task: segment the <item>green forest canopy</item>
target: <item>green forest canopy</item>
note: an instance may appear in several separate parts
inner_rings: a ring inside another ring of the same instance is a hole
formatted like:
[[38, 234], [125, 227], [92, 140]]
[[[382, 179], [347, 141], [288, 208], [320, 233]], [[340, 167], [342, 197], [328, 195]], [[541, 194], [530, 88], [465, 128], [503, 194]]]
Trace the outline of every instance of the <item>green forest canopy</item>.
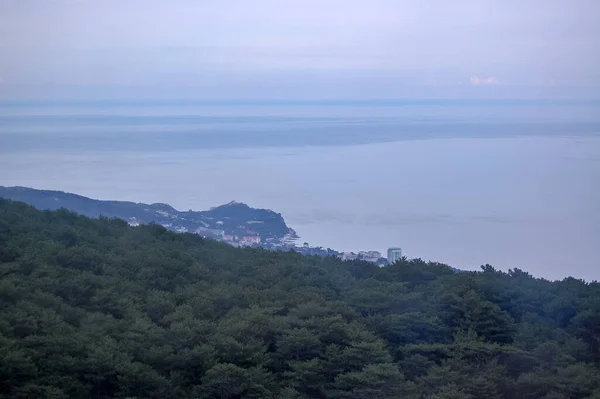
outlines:
[[238, 249], [193, 235], [172, 233], [157, 224], [133, 227], [118, 219], [91, 219], [66, 211], [38, 211], [23, 203], [0, 200], [0, 398], [399, 398], [600, 398], [600, 285], [570, 278], [555, 282], [538, 279], [518, 269], [503, 273], [486, 264], [480, 272], [456, 273], [446, 266], [405, 259], [383, 269], [369, 263], [253, 249]]

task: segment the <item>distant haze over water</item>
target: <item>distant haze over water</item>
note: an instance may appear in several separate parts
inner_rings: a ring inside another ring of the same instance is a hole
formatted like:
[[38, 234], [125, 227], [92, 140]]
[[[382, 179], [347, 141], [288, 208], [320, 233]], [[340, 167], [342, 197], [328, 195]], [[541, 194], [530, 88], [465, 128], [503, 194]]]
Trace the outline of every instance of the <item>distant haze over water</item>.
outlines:
[[600, 277], [600, 102], [479, 102], [398, 100], [385, 102], [181, 102], [0, 103], [0, 185], [63, 190], [95, 198], [168, 203], [179, 209], [203, 209], [233, 200], [281, 212], [289, 225], [307, 242], [340, 250], [384, 250], [389, 246], [401, 246], [407, 256], [444, 262], [460, 268], [475, 269], [486, 262], [502, 269], [519, 267], [541, 277], [555, 279], [570, 276], [592, 280]]

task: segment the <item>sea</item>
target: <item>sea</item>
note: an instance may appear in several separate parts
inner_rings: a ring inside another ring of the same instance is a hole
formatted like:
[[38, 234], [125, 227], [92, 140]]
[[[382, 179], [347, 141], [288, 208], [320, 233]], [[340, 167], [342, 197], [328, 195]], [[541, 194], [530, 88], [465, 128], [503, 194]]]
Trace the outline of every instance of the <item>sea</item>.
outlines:
[[344, 251], [375, 250], [383, 252], [390, 246], [400, 246], [407, 257], [442, 262], [464, 270], [477, 270], [486, 263], [502, 270], [520, 268], [535, 276], [553, 280], [571, 276], [589, 281], [600, 280], [600, 101], [417, 100], [239, 101], [59, 101], [0, 102], [0, 185], [60, 190], [99, 199], [168, 203], [179, 209], [202, 210], [234, 200], [281, 213], [289, 226], [295, 229], [303, 242]]

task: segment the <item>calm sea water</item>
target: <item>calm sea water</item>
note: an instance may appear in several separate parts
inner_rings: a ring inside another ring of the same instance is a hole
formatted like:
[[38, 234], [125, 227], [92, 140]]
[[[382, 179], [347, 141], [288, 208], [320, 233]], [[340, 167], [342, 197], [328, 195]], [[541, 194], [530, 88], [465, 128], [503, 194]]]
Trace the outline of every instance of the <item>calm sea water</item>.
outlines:
[[445, 262], [460, 268], [475, 269], [486, 262], [502, 269], [520, 267], [538, 276], [554, 279], [570, 275], [591, 280], [600, 277], [600, 103], [465, 103], [439, 101], [382, 103], [185, 103], [0, 104], [0, 184], [69, 191], [96, 198], [169, 203], [180, 209], [203, 209], [232, 200], [277, 210], [308, 243], [344, 250], [373, 249], [383, 251], [389, 246], [401, 246], [407, 256]]

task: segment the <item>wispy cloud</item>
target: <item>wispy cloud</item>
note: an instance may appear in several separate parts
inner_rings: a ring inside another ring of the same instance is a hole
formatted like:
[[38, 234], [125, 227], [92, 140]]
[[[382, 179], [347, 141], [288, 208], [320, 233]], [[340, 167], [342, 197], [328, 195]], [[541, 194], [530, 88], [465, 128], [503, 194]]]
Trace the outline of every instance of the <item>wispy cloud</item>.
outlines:
[[470, 83], [475, 86], [484, 85], [495, 85], [499, 83], [498, 79], [495, 77], [488, 77], [484, 78], [482, 77], [472, 76], [470, 79]]

